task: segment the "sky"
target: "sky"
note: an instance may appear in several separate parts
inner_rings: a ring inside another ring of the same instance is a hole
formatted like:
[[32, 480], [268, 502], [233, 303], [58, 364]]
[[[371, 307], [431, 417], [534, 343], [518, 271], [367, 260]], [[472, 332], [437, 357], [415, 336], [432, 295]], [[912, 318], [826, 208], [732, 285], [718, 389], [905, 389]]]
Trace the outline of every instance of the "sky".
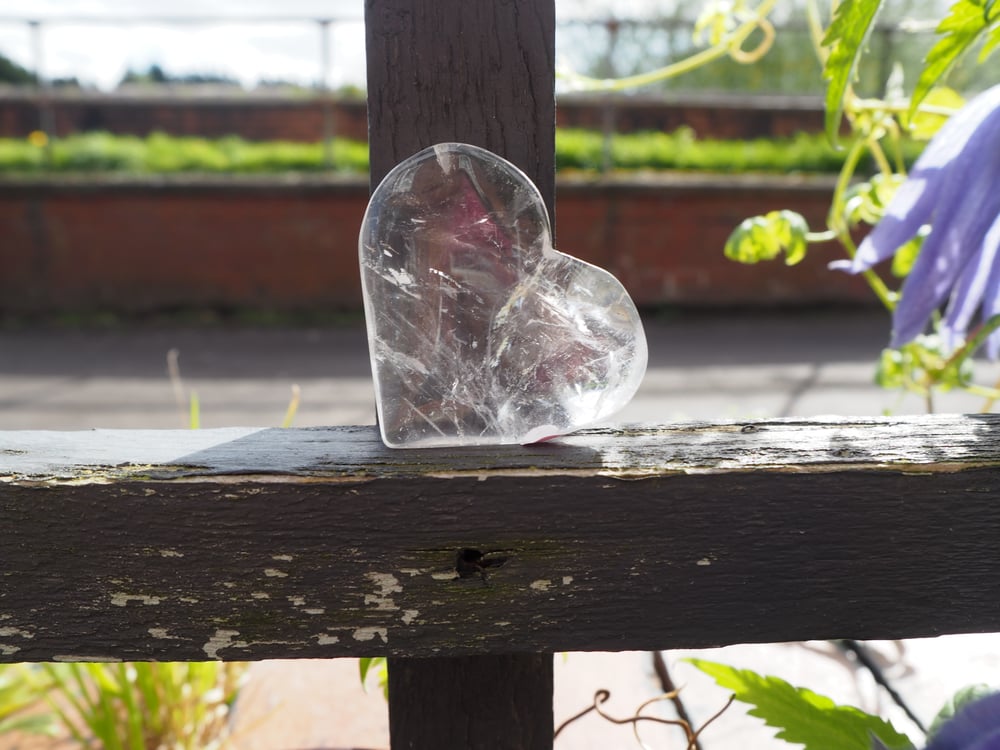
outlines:
[[[314, 19], [329, 18], [337, 21], [330, 26], [329, 86], [364, 85], [363, 0], [172, 0], [169, 5], [157, 0], [9, 0], [0, 0], [0, 53], [34, 71], [37, 59], [32, 31], [26, 19], [40, 19], [41, 73], [47, 78], [77, 77], [80, 81], [106, 90], [114, 88], [128, 69], [144, 71], [155, 63], [171, 74], [210, 73], [234, 78], [249, 88], [261, 80], [287, 80], [306, 85], [318, 83], [322, 76], [321, 29]], [[662, 0], [556, 0], [559, 17], [608, 16], [612, 9], [620, 16], [642, 15], [663, 4]], [[133, 20], [126, 23], [84, 22], [72, 19], [126, 20], [152, 16], [159, 18], [191, 16], [229, 19], [270, 18], [268, 23], [167, 24]]]

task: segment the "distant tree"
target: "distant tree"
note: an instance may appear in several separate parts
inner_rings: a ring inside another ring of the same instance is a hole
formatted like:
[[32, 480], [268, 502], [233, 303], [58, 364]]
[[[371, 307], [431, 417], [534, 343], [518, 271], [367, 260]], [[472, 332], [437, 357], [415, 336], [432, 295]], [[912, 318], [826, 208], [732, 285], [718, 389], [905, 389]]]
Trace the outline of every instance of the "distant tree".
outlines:
[[159, 64], [151, 64], [146, 71], [140, 71], [129, 68], [126, 72], [119, 84], [159, 84], [168, 82], [168, 77]]
[[0, 82], [18, 84], [31, 84], [36, 82], [36, 75], [30, 71], [11, 60], [2, 54], [0, 54]]
[[239, 85], [238, 81], [232, 77], [220, 74], [210, 73], [194, 73], [174, 76], [168, 76], [168, 81], [186, 84], [206, 84]]
[[75, 75], [70, 77], [63, 77], [51, 79], [49, 82], [54, 88], [84, 88], [84, 86]]
[[238, 81], [228, 76], [212, 73], [193, 73], [177, 75], [171, 74], [166, 71], [158, 64], [153, 64], [145, 71], [139, 71], [129, 68], [119, 85], [132, 84], [169, 84], [173, 83], [182, 84], [207, 84], [238, 85]]
[[351, 84], [346, 84], [337, 88], [335, 91], [336, 96], [343, 99], [363, 100], [366, 99], [367, 94], [365, 89], [357, 85]]

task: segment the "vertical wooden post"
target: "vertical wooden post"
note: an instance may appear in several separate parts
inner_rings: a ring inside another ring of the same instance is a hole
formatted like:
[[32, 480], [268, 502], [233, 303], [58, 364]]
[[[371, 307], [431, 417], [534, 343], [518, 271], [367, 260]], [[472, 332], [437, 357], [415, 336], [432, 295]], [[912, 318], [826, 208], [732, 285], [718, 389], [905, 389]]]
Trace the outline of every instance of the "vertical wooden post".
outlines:
[[493, 2], [471, 2], [467, 0], [366, 0], [367, 81], [372, 185], [376, 185], [395, 164], [423, 148], [441, 142], [458, 141], [484, 147], [513, 162], [535, 182], [546, 202], [553, 225], [555, 104], [554, 93], [554, 0], [497, 0]]
[[[484, 147], [515, 163], [537, 184], [554, 222], [554, 51], [555, 17], [554, 0], [498, 0], [489, 3], [464, 0], [365, 0], [371, 182], [374, 187], [397, 162], [434, 143], [457, 141]], [[508, 655], [429, 659], [394, 658], [389, 661], [390, 731], [393, 749], [544, 750], [552, 747], [552, 654], [513, 654]]]
[[390, 658], [389, 663], [389, 695], [390, 735], [393, 750], [440, 750], [445, 747], [475, 750], [532, 750], [551, 749], [553, 745], [553, 721], [552, 698], [553, 659], [552, 654], [514, 654], [467, 657], [413, 658]]

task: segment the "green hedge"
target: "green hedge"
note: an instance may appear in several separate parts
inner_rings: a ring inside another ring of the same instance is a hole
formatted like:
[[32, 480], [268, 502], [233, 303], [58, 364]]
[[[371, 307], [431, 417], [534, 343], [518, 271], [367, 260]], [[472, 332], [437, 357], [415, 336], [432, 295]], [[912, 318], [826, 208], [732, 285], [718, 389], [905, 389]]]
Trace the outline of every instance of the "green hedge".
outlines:
[[[250, 142], [234, 136], [215, 139], [170, 136], [158, 133], [143, 137], [96, 132], [75, 135], [55, 140], [46, 147], [25, 139], [0, 139], [0, 173], [89, 172], [120, 172], [138, 174], [198, 172], [203, 173], [269, 173], [293, 171], [319, 171], [325, 169], [323, 144], [276, 141], [272, 142]], [[333, 145], [334, 169], [349, 172], [365, 172], [368, 168], [367, 144], [337, 139]]]
[[[107, 133], [86, 133], [55, 140], [47, 147], [29, 139], [0, 139], [0, 174], [63, 172], [111, 172], [141, 174], [184, 173], [245, 173], [316, 172], [325, 170], [323, 144], [276, 141], [253, 142], [234, 137], [215, 139], [170, 136], [158, 133], [145, 137], [112, 135]], [[614, 135], [607, 150], [604, 137], [598, 132], [579, 130], [559, 130], [556, 139], [556, 167], [561, 170], [600, 171], [607, 164], [613, 170], [678, 170], [736, 173], [756, 172], [767, 173], [833, 173], [840, 169], [844, 152], [833, 149], [821, 134], [802, 134], [786, 139], [740, 141], [698, 140], [690, 129], [681, 129], [671, 134], [654, 132]], [[339, 139], [332, 144], [333, 170], [361, 174], [368, 170], [368, 151], [366, 143]], [[907, 161], [919, 154], [920, 144], [908, 143], [905, 149]]]

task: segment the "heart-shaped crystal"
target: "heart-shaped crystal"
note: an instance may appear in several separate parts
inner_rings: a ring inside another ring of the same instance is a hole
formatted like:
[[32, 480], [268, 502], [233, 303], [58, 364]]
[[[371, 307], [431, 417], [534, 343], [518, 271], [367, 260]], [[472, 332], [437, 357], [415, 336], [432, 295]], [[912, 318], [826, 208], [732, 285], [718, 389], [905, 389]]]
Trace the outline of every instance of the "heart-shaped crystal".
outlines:
[[530, 443], [561, 435], [608, 417], [631, 400], [646, 370], [647, 348], [640, 317], [627, 291], [609, 272], [555, 250], [542, 195], [517, 167], [487, 150], [466, 144], [446, 143], [427, 148], [396, 166], [374, 191], [361, 226], [359, 245], [363, 292], [380, 427], [383, 440], [389, 447], [416, 447]]

